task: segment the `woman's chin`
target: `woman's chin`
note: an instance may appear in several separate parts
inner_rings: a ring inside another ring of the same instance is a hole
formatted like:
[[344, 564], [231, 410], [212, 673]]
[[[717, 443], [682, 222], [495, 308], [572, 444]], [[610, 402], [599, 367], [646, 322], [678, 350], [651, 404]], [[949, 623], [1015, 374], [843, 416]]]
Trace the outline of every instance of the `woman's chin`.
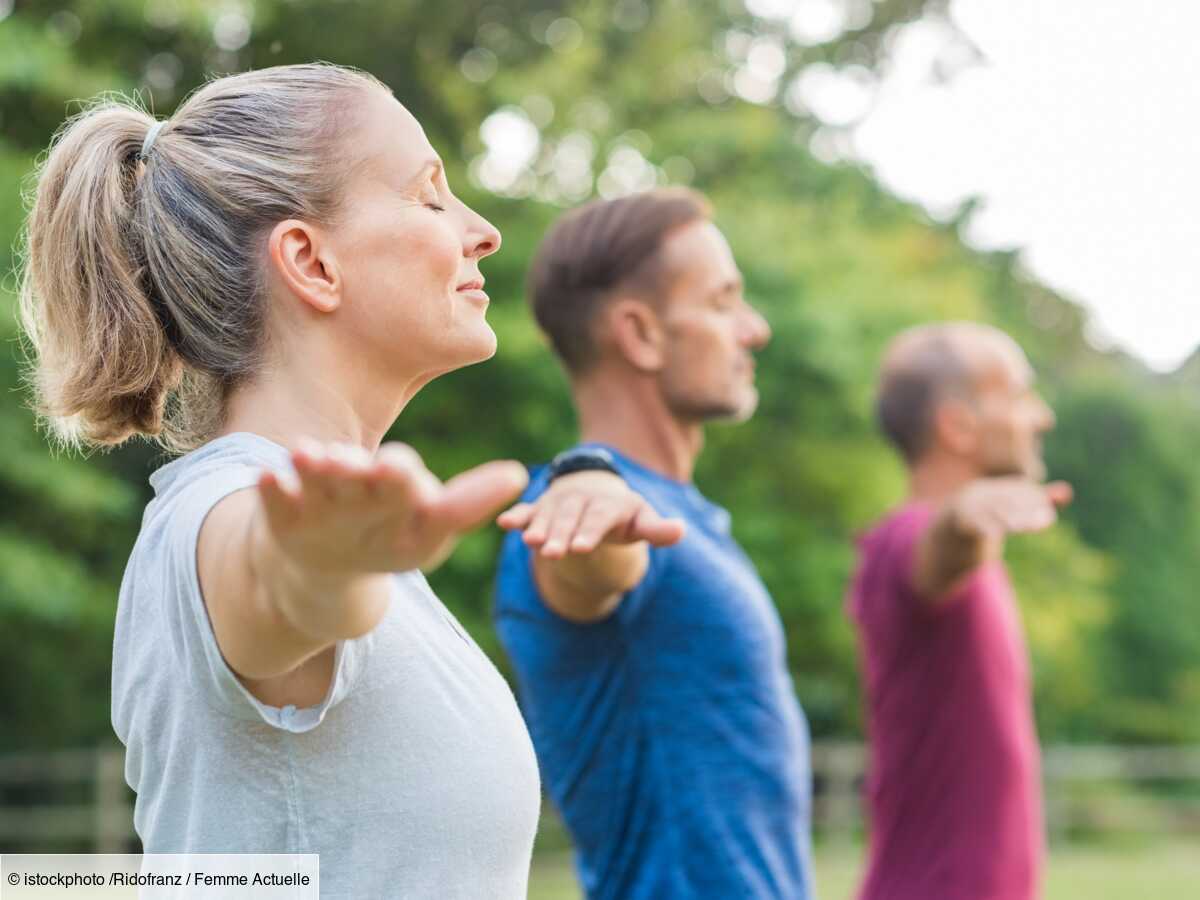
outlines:
[[461, 348], [462, 361], [459, 365], [470, 365], [490, 359], [495, 355], [497, 348], [497, 338], [494, 332], [486, 322], [481, 320], [477, 329], [473, 329], [470, 335], [466, 336]]

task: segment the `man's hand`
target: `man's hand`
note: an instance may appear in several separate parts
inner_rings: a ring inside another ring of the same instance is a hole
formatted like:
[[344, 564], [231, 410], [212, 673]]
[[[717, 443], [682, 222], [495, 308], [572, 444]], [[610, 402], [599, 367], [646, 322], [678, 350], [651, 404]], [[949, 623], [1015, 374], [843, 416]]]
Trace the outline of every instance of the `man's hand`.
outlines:
[[942, 599], [966, 576], [987, 559], [999, 557], [1006, 534], [1042, 531], [1055, 523], [1058, 509], [1071, 501], [1073, 494], [1071, 486], [1064, 482], [1041, 484], [1021, 476], [976, 479], [968, 484], [945, 503], [918, 547], [914, 585], [919, 595], [932, 602]]
[[682, 538], [685, 527], [680, 520], [663, 518], [639, 495], [630, 489], [620, 477], [607, 472], [587, 471], [564, 476], [555, 480], [535, 503], [521, 503], [504, 512], [497, 520], [502, 527], [511, 530], [524, 530], [524, 542], [547, 559], [560, 559], [570, 554], [588, 554], [602, 544], [628, 544], [645, 541], [656, 546], [672, 545]]
[[1073, 495], [1070, 485], [1061, 481], [1043, 485], [1021, 477], [982, 478], [971, 483], [956, 495], [947, 506], [954, 527], [962, 534], [988, 540], [1000, 540], [1007, 534], [1041, 531], [1053, 525], [1057, 518], [1057, 508], [1069, 504]]
[[533, 550], [535, 578], [545, 601], [564, 617], [578, 621], [593, 621], [609, 614], [625, 592], [633, 588], [644, 577], [648, 562], [647, 544], [666, 547], [682, 539], [685, 528], [681, 520], [663, 518], [618, 476], [607, 472], [585, 471], [557, 478], [536, 502], [519, 504], [503, 513], [496, 521], [506, 529], [523, 531], [523, 540]]

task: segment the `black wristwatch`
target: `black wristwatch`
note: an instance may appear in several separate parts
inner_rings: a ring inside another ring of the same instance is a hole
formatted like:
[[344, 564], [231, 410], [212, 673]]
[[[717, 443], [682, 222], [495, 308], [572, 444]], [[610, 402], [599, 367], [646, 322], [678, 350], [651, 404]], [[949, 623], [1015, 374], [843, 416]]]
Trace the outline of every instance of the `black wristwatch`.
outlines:
[[549, 465], [549, 482], [560, 477], [582, 471], [605, 471], [621, 477], [611, 453], [602, 447], [583, 447], [566, 450], [556, 456]]

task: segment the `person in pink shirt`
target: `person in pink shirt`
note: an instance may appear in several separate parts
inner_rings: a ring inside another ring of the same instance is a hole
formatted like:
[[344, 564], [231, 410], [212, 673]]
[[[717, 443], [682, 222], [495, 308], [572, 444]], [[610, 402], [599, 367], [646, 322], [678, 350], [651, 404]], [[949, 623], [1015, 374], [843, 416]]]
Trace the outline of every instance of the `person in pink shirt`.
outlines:
[[869, 857], [859, 900], [1030, 900], [1037, 895], [1044, 848], [1039, 752], [1032, 712], [1029, 663], [1015, 598], [1001, 554], [1006, 534], [1044, 530], [1056, 520], [1056, 508], [1070, 501], [1071, 487], [1061, 482], [1046, 484], [1041, 438], [1054, 424], [1053, 413], [1035, 391], [1033, 370], [1015, 341], [993, 328], [970, 324], [939, 324], [916, 327], [895, 338], [885, 353], [879, 385], [878, 414], [882, 429], [904, 458], [909, 474], [908, 498], [861, 538], [859, 564], [848, 595], [847, 610], [858, 631], [871, 754], [866, 799], [870, 820]]

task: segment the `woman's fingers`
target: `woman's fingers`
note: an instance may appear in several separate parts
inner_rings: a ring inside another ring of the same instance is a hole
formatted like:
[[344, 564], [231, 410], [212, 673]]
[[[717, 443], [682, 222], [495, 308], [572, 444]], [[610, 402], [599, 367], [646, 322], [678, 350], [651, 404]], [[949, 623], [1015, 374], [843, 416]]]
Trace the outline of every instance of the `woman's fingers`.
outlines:
[[341, 443], [321, 444], [307, 439], [292, 453], [292, 463], [307, 499], [311, 502], [322, 500], [332, 503], [360, 503], [374, 494], [373, 472], [375, 465], [371, 455], [362, 447]]
[[315, 442], [305, 441], [292, 453], [292, 464], [300, 484], [301, 491], [307, 503], [323, 500], [332, 500], [335, 496], [329, 475], [330, 468], [329, 459], [324, 447]]
[[418, 453], [406, 444], [390, 443], [383, 446], [376, 455], [369, 477], [372, 493], [380, 500], [394, 507], [422, 509], [436, 502], [441, 487], [435, 476], [428, 472]]
[[501, 513], [497, 518], [497, 524], [507, 530], [519, 530], [525, 528], [533, 518], [537, 507], [533, 504], [522, 502]]
[[333, 482], [338, 501], [357, 502], [366, 499], [370, 494], [369, 478], [373, 463], [372, 455], [362, 446], [341, 443], [331, 445], [328, 449], [330, 461], [330, 476]]
[[301, 509], [301, 499], [299, 493], [299, 485], [283, 475], [268, 470], [261, 473], [258, 483], [259, 494], [269, 521], [275, 525], [285, 525], [295, 520]]
[[511, 461], [493, 461], [468, 470], [447, 481], [436, 500], [428, 508], [429, 519], [453, 532], [460, 532], [476, 527], [496, 514], [499, 508], [512, 502], [524, 489], [528, 482], [528, 471], [519, 463]]

